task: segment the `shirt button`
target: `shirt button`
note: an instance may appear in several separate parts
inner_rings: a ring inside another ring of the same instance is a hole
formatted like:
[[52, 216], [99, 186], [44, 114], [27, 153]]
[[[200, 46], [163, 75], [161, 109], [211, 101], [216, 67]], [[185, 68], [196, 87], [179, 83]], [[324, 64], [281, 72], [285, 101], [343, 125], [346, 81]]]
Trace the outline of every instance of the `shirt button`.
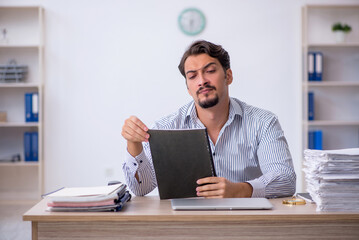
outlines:
[[215, 153], [213, 153], [213, 156], [215, 156]]
[[138, 164], [134, 163], [134, 167], [135, 166]]
[[141, 163], [144, 161], [140, 160], [140, 164]]
[[143, 181], [139, 181], [140, 185], [142, 182]]

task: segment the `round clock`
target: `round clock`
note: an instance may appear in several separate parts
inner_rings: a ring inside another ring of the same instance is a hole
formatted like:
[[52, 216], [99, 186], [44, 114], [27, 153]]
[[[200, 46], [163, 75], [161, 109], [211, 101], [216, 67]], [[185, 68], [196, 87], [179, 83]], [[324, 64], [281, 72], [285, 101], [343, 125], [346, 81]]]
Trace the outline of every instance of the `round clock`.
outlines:
[[181, 12], [178, 18], [178, 23], [180, 28], [182, 32], [188, 35], [192, 36], [196, 35], [200, 33], [204, 30], [206, 24], [206, 20], [204, 14], [199, 10], [195, 8], [187, 8]]

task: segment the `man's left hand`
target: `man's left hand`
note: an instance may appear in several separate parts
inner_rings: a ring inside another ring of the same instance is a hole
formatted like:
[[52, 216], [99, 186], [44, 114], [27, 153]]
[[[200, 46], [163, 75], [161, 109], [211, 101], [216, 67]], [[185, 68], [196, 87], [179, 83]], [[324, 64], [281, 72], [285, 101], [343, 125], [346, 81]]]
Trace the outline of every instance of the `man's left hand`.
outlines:
[[236, 183], [230, 181], [222, 177], [208, 177], [197, 180], [197, 185], [207, 184], [196, 188], [197, 196], [201, 197], [210, 198], [251, 198], [253, 190], [252, 186], [248, 183], [244, 182]]

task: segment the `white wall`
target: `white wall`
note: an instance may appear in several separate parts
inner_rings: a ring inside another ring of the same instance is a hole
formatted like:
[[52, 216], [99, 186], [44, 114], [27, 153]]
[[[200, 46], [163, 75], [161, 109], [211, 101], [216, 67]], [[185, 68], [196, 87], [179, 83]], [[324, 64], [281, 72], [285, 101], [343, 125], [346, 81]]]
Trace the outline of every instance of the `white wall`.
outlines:
[[[234, 80], [229, 94], [250, 104], [270, 110], [278, 115], [291, 149], [298, 178], [297, 185], [298, 191], [302, 191], [301, 152], [301, 135], [300, 131], [301, 117], [301, 8], [304, 4], [347, 3], [359, 3], [359, 0], [306, 0], [289, 1], [285, 0], [198, 0], [194, 1], [138, 0], [51, 0], [1, 0], [0, 5], [42, 5], [45, 9], [45, 114], [44, 146], [45, 150], [45, 190], [49, 191], [61, 186], [85, 186], [106, 184], [108, 180], [116, 179], [124, 180], [121, 168], [121, 163], [125, 154], [125, 142], [120, 135], [123, 122], [129, 115], [137, 115], [149, 126], [157, 119], [172, 112], [190, 100], [186, 90], [185, 83], [177, 68], [181, 56], [188, 45], [195, 40], [204, 39], [220, 44], [230, 53]], [[193, 6], [200, 8], [207, 17], [207, 27], [203, 33], [195, 37], [187, 37], [178, 30], [177, 18], [182, 9]]]

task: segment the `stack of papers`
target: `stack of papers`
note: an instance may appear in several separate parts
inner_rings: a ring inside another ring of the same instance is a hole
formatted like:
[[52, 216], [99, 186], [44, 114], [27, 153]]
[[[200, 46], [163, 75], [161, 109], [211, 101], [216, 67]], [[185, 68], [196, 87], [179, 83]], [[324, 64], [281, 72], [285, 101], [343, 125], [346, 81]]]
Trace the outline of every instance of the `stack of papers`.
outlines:
[[61, 189], [49, 194], [45, 195], [45, 197], [48, 201], [47, 203], [48, 207], [47, 211], [58, 212], [85, 212], [108, 211], [118, 211], [122, 209], [126, 202], [130, 200], [131, 196], [129, 192], [126, 189], [126, 185], [122, 183], [113, 185], [96, 187], [63, 188]]
[[317, 205], [317, 211], [359, 211], [359, 148], [354, 148], [350, 149], [332, 150], [327, 151], [317, 150], [305, 150], [304, 153], [305, 160], [304, 165], [305, 178], [307, 183], [307, 190], [310, 194]]

